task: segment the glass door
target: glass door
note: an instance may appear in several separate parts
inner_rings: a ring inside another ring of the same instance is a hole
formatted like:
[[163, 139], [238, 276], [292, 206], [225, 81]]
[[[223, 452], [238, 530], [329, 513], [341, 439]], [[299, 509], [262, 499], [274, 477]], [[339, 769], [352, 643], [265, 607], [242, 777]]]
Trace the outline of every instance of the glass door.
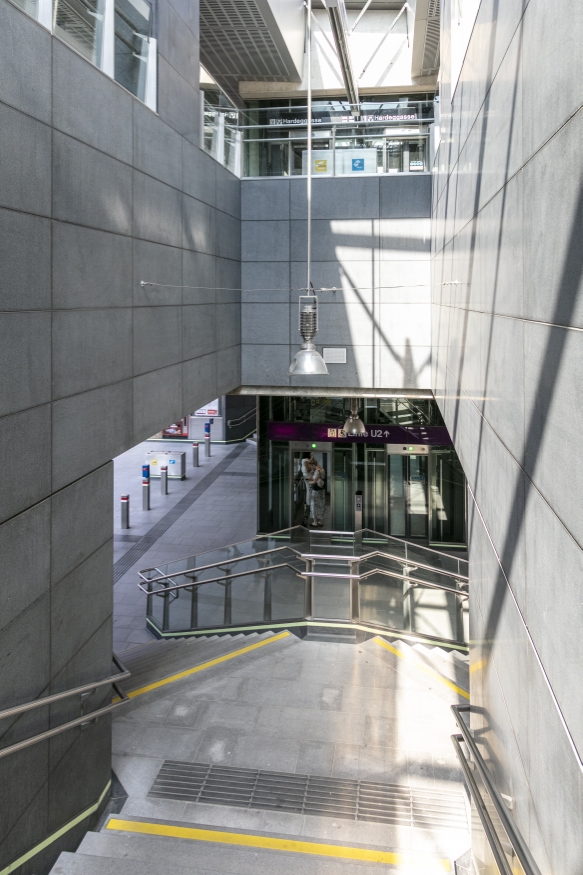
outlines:
[[386, 452], [384, 447], [374, 447], [366, 446], [365, 469], [366, 473], [364, 503], [364, 514], [363, 523], [364, 527], [380, 533], [386, 533]]
[[414, 538], [428, 538], [428, 499], [427, 486], [428, 460], [426, 456], [410, 455], [412, 456], [388, 455], [389, 502], [389, 534], [399, 537]]
[[430, 457], [431, 483], [431, 529], [430, 538], [432, 544], [466, 545], [466, 488], [465, 477], [458, 458], [454, 451], [449, 449], [432, 450]]

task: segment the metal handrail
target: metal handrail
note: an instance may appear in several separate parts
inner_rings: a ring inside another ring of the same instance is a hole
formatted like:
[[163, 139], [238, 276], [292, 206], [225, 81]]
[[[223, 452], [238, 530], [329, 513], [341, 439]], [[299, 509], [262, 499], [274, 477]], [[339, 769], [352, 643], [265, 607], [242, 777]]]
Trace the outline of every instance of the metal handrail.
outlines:
[[469, 593], [463, 590], [459, 590], [439, 583], [429, 582], [408, 576], [405, 578], [397, 573], [382, 569], [373, 569], [363, 574], [340, 574], [321, 572], [298, 572], [299, 576], [306, 578], [354, 579], [362, 581], [375, 574], [382, 574], [416, 586], [419, 585], [430, 588], [442, 590], [459, 596], [465, 598], [469, 598]]
[[[483, 781], [485, 788], [502, 824], [511, 845], [526, 875], [541, 875], [540, 870], [519, 831], [509, 815], [504, 802], [490, 775], [485, 761], [462, 715], [471, 711], [471, 705], [463, 706], [452, 705], [451, 709], [461, 732], [461, 736], [451, 736], [457, 754], [467, 763], [459, 744], [454, 743], [456, 739], [462, 739], [468, 748]], [[476, 787], [474, 794], [476, 800], [482, 799]], [[506, 875], [507, 870], [502, 868], [501, 871]]]
[[364, 561], [380, 556], [396, 561], [402, 564], [444, 575], [468, 582], [470, 578], [457, 572], [439, 569], [433, 566], [429, 566], [415, 560], [414, 561], [379, 550], [376, 550], [369, 553], [351, 557], [343, 555], [313, 554], [301, 554], [301, 559], [312, 559], [339, 560], [349, 562]]
[[501, 875], [514, 875], [506, 859], [505, 854], [489, 814], [482, 798], [468, 762], [462, 751], [459, 741], [463, 741], [463, 735], [452, 735], [451, 738], [471, 795], [475, 802], [477, 812], [481, 822], [493, 855]]
[[255, 406], [254, 408], [241, 416], [232, 420], [227, 420], [227, 427], [233, 427], [237, 425], [241, 425], [245, 423], [249, 419], [256, 414], [257, 409]]
[[[280, 564], [265, 566], [262, 568], [251, 569], [233, 574], [227, 574], [221, 577], [189, 582], [168, 587], [163, 587], [153, 591], [148, 591], [142, 584], [138, 583], [138, 588], [148, 596], [157, 595], [159, 596], [179, 589], [189, 589], [193, 587], [197, 587], [212, 583], [226, 583], [233, 579], [253, 574], [261, 573], [270, 570], [287, 567], [295, 571], [298, 576], [304, 576], [300, 570], [288, 563], [280, 563]], [[158, 582], [159, 578], [155, 581], [149, 581], [147, 583]]]
[[106, 685], [121, 681], [130, 677], [131, 673], [123, 665], [115, 653], [112, 658], [117, 667], [120, 669], [120, 673], [109, 677], [102, 680], [67, 690], [62, 692], [38, 699], [33, 700], [29, 702], [0, 712], [0, 720], [14, 716], [39, 707], [45, 706], [72, 696], [94, 690]]
[[122, 664], [118, 657], [113, 653], [113, 660], [120, 670], [118, 674], [94, 683], [75, 688], [30, 702], [20, 706], [0, 712], [0, 719], [4, 719], [73, 696], [95, 690], [110, 683], [118, 696], [118, 700], [93, 712], [70, 721], [9, 746], [0, 750], [0, 759], [53, 737], [78, 726], [84, 726], [89, 724], [129, 702], [130, 698], [126, 694], [118, 685], [118, 681], [130, 677], [131, 673]]
[[[143, 575], [149, 570], [160, 570], [158, 569], [146, 569], [138, 573], [139, 577], [144, 581], [148, 583], [154, 583], [163, 580], [168, 580], [174, 577], [191, 573], [199, 573], [202, 571], [217, 567], [227, 563], [232, 564], [277, 552], [290, 549], [299, 556], [299, 552], [285, 545], [280, 547], [272, 548], [269, 550], [252, 553], [240, 557], [228, 558], [207, 565], [190, 568], [168, 574], [155, 578], [147, 578]], [[142, 588], [140, 584], [137, 585]]]

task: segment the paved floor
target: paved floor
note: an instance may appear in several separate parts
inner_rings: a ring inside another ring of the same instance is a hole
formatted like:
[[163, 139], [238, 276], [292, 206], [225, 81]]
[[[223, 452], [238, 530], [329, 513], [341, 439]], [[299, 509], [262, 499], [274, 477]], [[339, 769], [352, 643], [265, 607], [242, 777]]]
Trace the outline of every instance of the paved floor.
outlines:
[[[191, 467], [191, 444], [165, 441], [142, 443], [114, 459], [114, 650], [119, 653], [131, 647], [151, 641], [152, 637], [145, 627], [145, 597], [137, 587], [139, 570], [253, 537], [256, 532], [256, 449], [249, 444], [213, 445], [210, 460], [201, 455], [199, 468]], [[187, 451], [186, 480], [169, 482], [169, 495], [160, 494], [159, 480], [151, 480], [151, 511], [142, 511], [142, 490], [141, 467], [146, 452], [158, 448]], [[130, 530], [121, 530], [119, 502], [122, 494], [130, 494]]]
[[[448, 705], [463, 700], [435, 679], [392, 655], [371, 639], [361, 645], [300, 641], [292, 636], [223, 664], [211, 678], [199, 673], [133, 700], [114, 722], [114, 770], [129, 796], [121, 816], [191, 823], [358, 843], [389, 849], [420, 851], [456, 859], [470, 846], [469, 832], [464, 828], [423, 828], [153, 798], [148, 798], [149, 790], [164, 760], [221, 764], [239, 767], [382, 782], [440, 792], [464, 806], [461, 776], [449, 737], [456, 728]], [[197, 651], [204, 661], [204, 643], [199, 643]]]

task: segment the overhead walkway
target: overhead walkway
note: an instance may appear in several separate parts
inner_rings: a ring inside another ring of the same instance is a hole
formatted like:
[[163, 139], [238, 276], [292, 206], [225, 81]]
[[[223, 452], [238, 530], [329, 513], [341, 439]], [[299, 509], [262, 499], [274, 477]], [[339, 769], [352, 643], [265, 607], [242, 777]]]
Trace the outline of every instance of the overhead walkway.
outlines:
[[198, 636], [230, 630], [248, 632], [262, 628], [294, 628], [299, 635], [329, 631], [361, 637], [384, 631], [463, 649], [468, 645], [467, 613], [468, 573], [466, 560], [366, 529], [356, 532], [326, 532], [296, 527], [141, 571], [141, 587], [147, 597], [147, 624], [156, 637]]

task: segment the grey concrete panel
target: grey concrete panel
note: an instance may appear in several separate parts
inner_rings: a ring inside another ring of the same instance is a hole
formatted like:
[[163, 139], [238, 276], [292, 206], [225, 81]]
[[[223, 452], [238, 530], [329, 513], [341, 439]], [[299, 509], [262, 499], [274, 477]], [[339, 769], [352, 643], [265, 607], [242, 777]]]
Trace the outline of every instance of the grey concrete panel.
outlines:
[[262, 180], [241, 180], [241, 218], [245, 221], [253, 220], [260, 221], [289, 220], [290, 216], [290, 181], [286, 179], [269, 179]]
[[182, 300], [183, 304], [191, 304], [214, 303], [216, 298], [216, 293], [215, 289], [216, 283], [215, 277], [216, 259], [213, 255], [196, 251], [182, 250], [183, 278]]
[[223, 335], [222, 328], [217, 324], [217, 307], [213, 304], [202, 304], [193, 306], [184, 306], [182, 317], [182, 359], [187, 360], [197, 356], [205, 355], [216, 351], [218, 341], [223, 346], [231, 345]]
[[20, 112], [0, 103], [0, 150], [3, 157], [0, 173], [0, 206], [43, 215], [50, 215], [51, 205], [51, 132], [49, 127]]
[[217, 303], [222, 304], [231, 303], [238, 304], [241, 300], [241, 262], [237, 259], [218, 258], [218, 256], [215, 261], [216, 267], [215, 273], [216, 277], [216, 297]]
[[216, 306], [216, 327], [217, 341], [221, 347], [233, 347], [241, 343], [241, 308], [239, 304], [235, 304], [229, 303]]
[[[359, 220], [337, 219], [335, 220], [314, 220], [312, 226], [312, 257], [319, 261], [372, 261], [376, 256], [378, 248], [378, 221], [363, 219]], [[307, 245], [307, 223], [304, 219], [291, 222], [291, 261], [301, 261], [306, 259]], [[242, 256], [246, 260], [245, 248]], [[406, 234], [405, 228], [402, 234]]]
[[183, 210], [184, 214], [183, 235], [183, 248], [211, 254], [215, 253], [215, 212], [209, 205], [183, 194]]
[[110, 462], [55, 494], [52, 499], [51, 540], [53, 547], [51, 554], [51, 578], [54, 583], [60, 580], [111, 539], [113, 525], [111, 496], [113, 488], [113, 464]]
[[[43, 122], [50, 123], [51, 117], [51, 36], [44, 28], [32, 23], [31, 19], [14, 5], [7, 3], [2, 5], [0, 12], [0, 79], [2, 83], [2, 101]], [[27, 56], [28, 62], [24, 72], [22, 68], [22, 58]]]
[[199, 32], [199, 4], [198, 0], [171, 0], [171, 4], [193, 34], [198, 36]]
[[[579, 143], [583, 134], [582, 120], [579, 113], [554, 136], [523, 170], [525, 191], [528, 195], [524, 215], [524, 280], [525, 314], [529, 319], [552, 322], [556, 324], [583, 327], [583, 273], [579, 245], [583, 218], [581, 204], [581, 175], [575, 162]], [[549, 248], [549, 233], [551, 229], [553, 244]], [[570, 166], [574, 172], [558, 172]]]
[[6, 867], [46, 838], [48, 830], [47, 756], [48, 743], [41, 743], [4, 759], [0, 765], [0, 802], [4, 816], [2, 838], [0, 842], [0, 864]]
[[[44, 405], [0, 419], [0, 465], [3, 472], [3, 487], [0, 493], [0, 522], [5, 520], [47, 497], [51, 490], [51, 476], [50, 465], [47, 461], [47, 455], [51, 442], [51, 414], [50, 405]], [[15, 450], [22, 442], [23, 435], [26, 435], [26, 449], [27, 465], [24, 472], [13, 462]]]
[[[44, 501], [0, 526], [0, 551], [4, 572], [4, 588], [3, 609], [0, 624], [2, 630], [48, 591], [50, 584], [51, 507], [49, 501]], [[27, 581], [26, 587], [21, 584], [23, 580]]]
[[3, 646], [0, 655], [0, 670], [2, 674], [3, 682], [0, 694], [0, 708], [4, 709], [25, 703], [42, 695], [48, 686], [50, 675], [50, 661], [49, 657], [50, 639], [50, 597], [47, 592], [23, 612], [3, 631]]
[[148, 108], [144, 106], [138, 101], [133, 101], [133, 131], [134, 141], [133, 162], [135, 167], [145, 173], [178, 189], [182, 188], [182, 140], [179, 135]]
[[[431, 316], [429, 307], [426, 302], [416, 303], [395, 303], [381, 304], [378, 308], [378, 315], [375, 319], [375, 328], [378, 333], [380, 341], [399, 346], [404, 345], [408, 342], [413, 343], [417, 346], [431, 346]], [[347, 306], [347, 313], [350, 317], [354, 309], [358, 314], [366, 308], [355, 305], [350, 305], [350, 310]], [[353, 329], [353, 319], [349, 318], [349, 323], [355, 339], [360, 338], [356, 322]], [[370, 307], [365, 310], [370, 314]]]
[[132, 401], [132, 382], [128, 380], [73, 396], [53, 403], [52, 412], [53, 445], [52, 478], [53, 491], [60, 489], [104, 464], [132, 445], [131, 417]]
[[144, 306], [134, 309], [133, 318], [133, 351], [134, 373], [138, 374], [175, 364], [182, 359], [181, 326], [182, 313], [180, 307], [167, 306], [163, 307]]
[[131, 240], [123, 236], [63, 222], [52, 222], [52, 257], [53, 305], [56, 309], [89, 307], [126, 307], [132, 304], [131, 286], [132, 254]]
[[217, 394], [227, 394], [240, 385], [241, 385], [241, 346], [237, 345], [224, 349], [219, 349], [217, 353]]
[[384, 175], [380, 177], [380, 217], [388, 219], [399, 218], [410, 218], [431, 217], [431, 188], [432, 176], [428, 174], [417, 175], [413, 174], [406, 174], [402, 175]]
[[404, 259], [428, 259], [430, 254], [430, 244], [431, 236], [429, 219], [382, 219], [379, 224], [380, 254], [381, 260]]
[[160, 4], [158, 12], [158, 48], [159, 56], [163, 57], [192, 87], [198, 88], [199, 80], [199, 61], [198, 28], [191, 30], [170, 3], [166, 1]]
[[288, 222], [280, 221], [254, 221], [252, 222], [243, 222], [241, 228], [241, 255], [242, 261], [265, 261], [274, 262], [279, 261], [288, 262], [290, 254], [290, 246], [289, 239], [290, 227]]
[[158, 56], [158, 112], [162, 120], [179, 133], [186, 137], [192, 143], [198, 146], [199, 110], [199, 92], [185, 81], [163, 57]]
[[[177, 305], [182, 304], [182, 259], [183, 251], [177, 248], [140, 240], [133, 240], [133, 305], [140, 307], [146, 306]], [[140, 286], [142, 281], [156, 284], [151, 286]]]
[[[379, 215], [379, 177], [352, 178], [348, 177], [335, 177], [337, 178], [314, 179], [312, 185], [312, 219], [334, 220], [340, 217], [345, 220], [356, 219], [377, 219]], [[307, 216], [306, 179], [292, 179], [290, 183], [290, 219], [303, 220]]]
[[[525, 416], [523, 390], [525, 383], [525, 354], [524, 323], [520, 320], [493, 317], [483, 322], [483, 330], [486, 336], [481, 338], [483, 350], [485, 389], [484, 393], [485, 399], [482, 407], [483, 413], [501, 439], [518, 460], [523, 456], [525, 435]], [[476, 338], [468, 338], [468, 344], [476, 344]]]
[[106, 310], [66, 310], [53, 313], [52, 324], [53, 358], [53, 398], [58, 399], [131, 377], [132, 373], [132, 309], [113, 308]]
[[415, 389], [430, 389], [430, 382], [431, 346], [424, 347], [406, 343], [404, 346], [398, 347], [383, 345], [380, 351], [380, 370], [378, 386], [383, 387], [389, 387]]
[[521, 461], [526, 471], [542, 494], [580, 544], [583, 538], [583, 518], [578, 497], [583, 475], [583, 469], [579, 462], [579, 455], [575, 448], [581, 428], [583, 413], [579, 405], [572, 402], [577, 396], [578, 376], [583, 349], [581, 332], [524, 322], [525, 373], [524, 394], [526, 443], [524, 457]]
[[239, 220], [227, 214], [217, 210], [215, 213], [215, 226], [216, 252], [218, 256], [235, 260], [240, 260], [241, 256], [241, 224]]
[[25, 312], [21, 313], [0, 313], [0, 348], [3, 354], [2, 390], [0, 392], [0, 417], [12, 413], [50, 401], [50, 369], [51, 365], [50, 316], [49, 312]]
[[290, 355], [290, 348], [288, 344], [276, 345], [268, 345], [244, 344], [241, 349], [242, 368], [241, 381], [242, 385], [289, 385], [288, 371], [292, 357], [296, 350]]
[[215, 207], [216, 201], [216, 177], [220, 167], [213, 158], [201, 149], [184, 139], [182, 145], [182, 187], [184, 192], [200, 201]]
[[183, 399], [182, 408], [185, 412], [192, 412], [217, 397], [216, 354], [213, 353], [184, 362], [182, 366]]
[[133, 407], [134, 431], [132, 442], [128, 442], [125, 446], [129, 446], [148, 437], [169, 425], [188, 412], [182, 409], [182, 365], [177, 365], [157, 370], [135, 378], [133, 382]]
[[[112, 587], [104, 586], [105, 579], [111, 581], [112, 572], [113, 542], [112, 537], [59, 582], [52, 586], [51, 599], [51, 676], [56, 678], [68, 664], [75, 659], [79, 651], [112, 614]], [[89, 682], [99, 675], [100, 666], [84, 666], [80, 661], [73, 670], [78, 678], [84, 677], [79, 683]], [[62, 678], [52, 684], [52, 691], [66, 689], [66, 680]], [[87, 673], [92, 670], [93, 676], [87, 679]]]
[[[351, 261], [343, 257], [333, 261], [312, 261], [311, 268], [312, 281], [315, 288], [337, 288], [337, 292], [326, 292], [319, 296], [322, 302], [330, 302], [351, 304], [364, 303], [371, 304], [374, 298], [379, 296], [375, 292], [374, 287], [378, 285], [378, 264], [375, 256], [369, 260]], [[302, 294], [301, 290], [307, 286], [306, 261], [293, 261], [291, 265], [291, 297], [292, 301]]]
[[241, 274], [242, 302], [247, 303], [259, 302], [272, 303], [285, 303], [289, 302], [290, 274], [289, 267], [279, 262], [256, 262], [250, 261], [241, 263]]
[[173, 246], [181, 246], [182, 242], [181, 203], [181, 196], [178, 191], [142, 173], [134, 171], [133, 180], [133, 234], [137, 237]]
[[96, 150], [56, 131], [53, 135], [53, 216], [57, 219], [125, 234], [131, 233], [131, 213], [132, 171], [128, 166]]
[[242, 216], [241, 203], [242, 199], [241, 184], [240, 180], [227, 169], [217, 164], [216, 171], [216, 205], [218, 209], [240, 219]]
[[132, 162], [133, 140], [132, 127], [133, 97], [106, 75], [96, 70], [94, 66], [59, 40], [53, 40], [53, 114], [52, 123], [55, 128], [128, 164]]
[[[241, 344], [286, 344], [290, 342], [290, 305], [286, 303], [250, 303], [242, 305], [241, 336]], [[292, 325], [297, 329], [297, 317]]]
[[23, 310], [44, 309], [50, 307], [51, 226], [49, 220], [23, 213], [5, 210], [0, 210], [0, 261], [3, 273], [2, 310]]

